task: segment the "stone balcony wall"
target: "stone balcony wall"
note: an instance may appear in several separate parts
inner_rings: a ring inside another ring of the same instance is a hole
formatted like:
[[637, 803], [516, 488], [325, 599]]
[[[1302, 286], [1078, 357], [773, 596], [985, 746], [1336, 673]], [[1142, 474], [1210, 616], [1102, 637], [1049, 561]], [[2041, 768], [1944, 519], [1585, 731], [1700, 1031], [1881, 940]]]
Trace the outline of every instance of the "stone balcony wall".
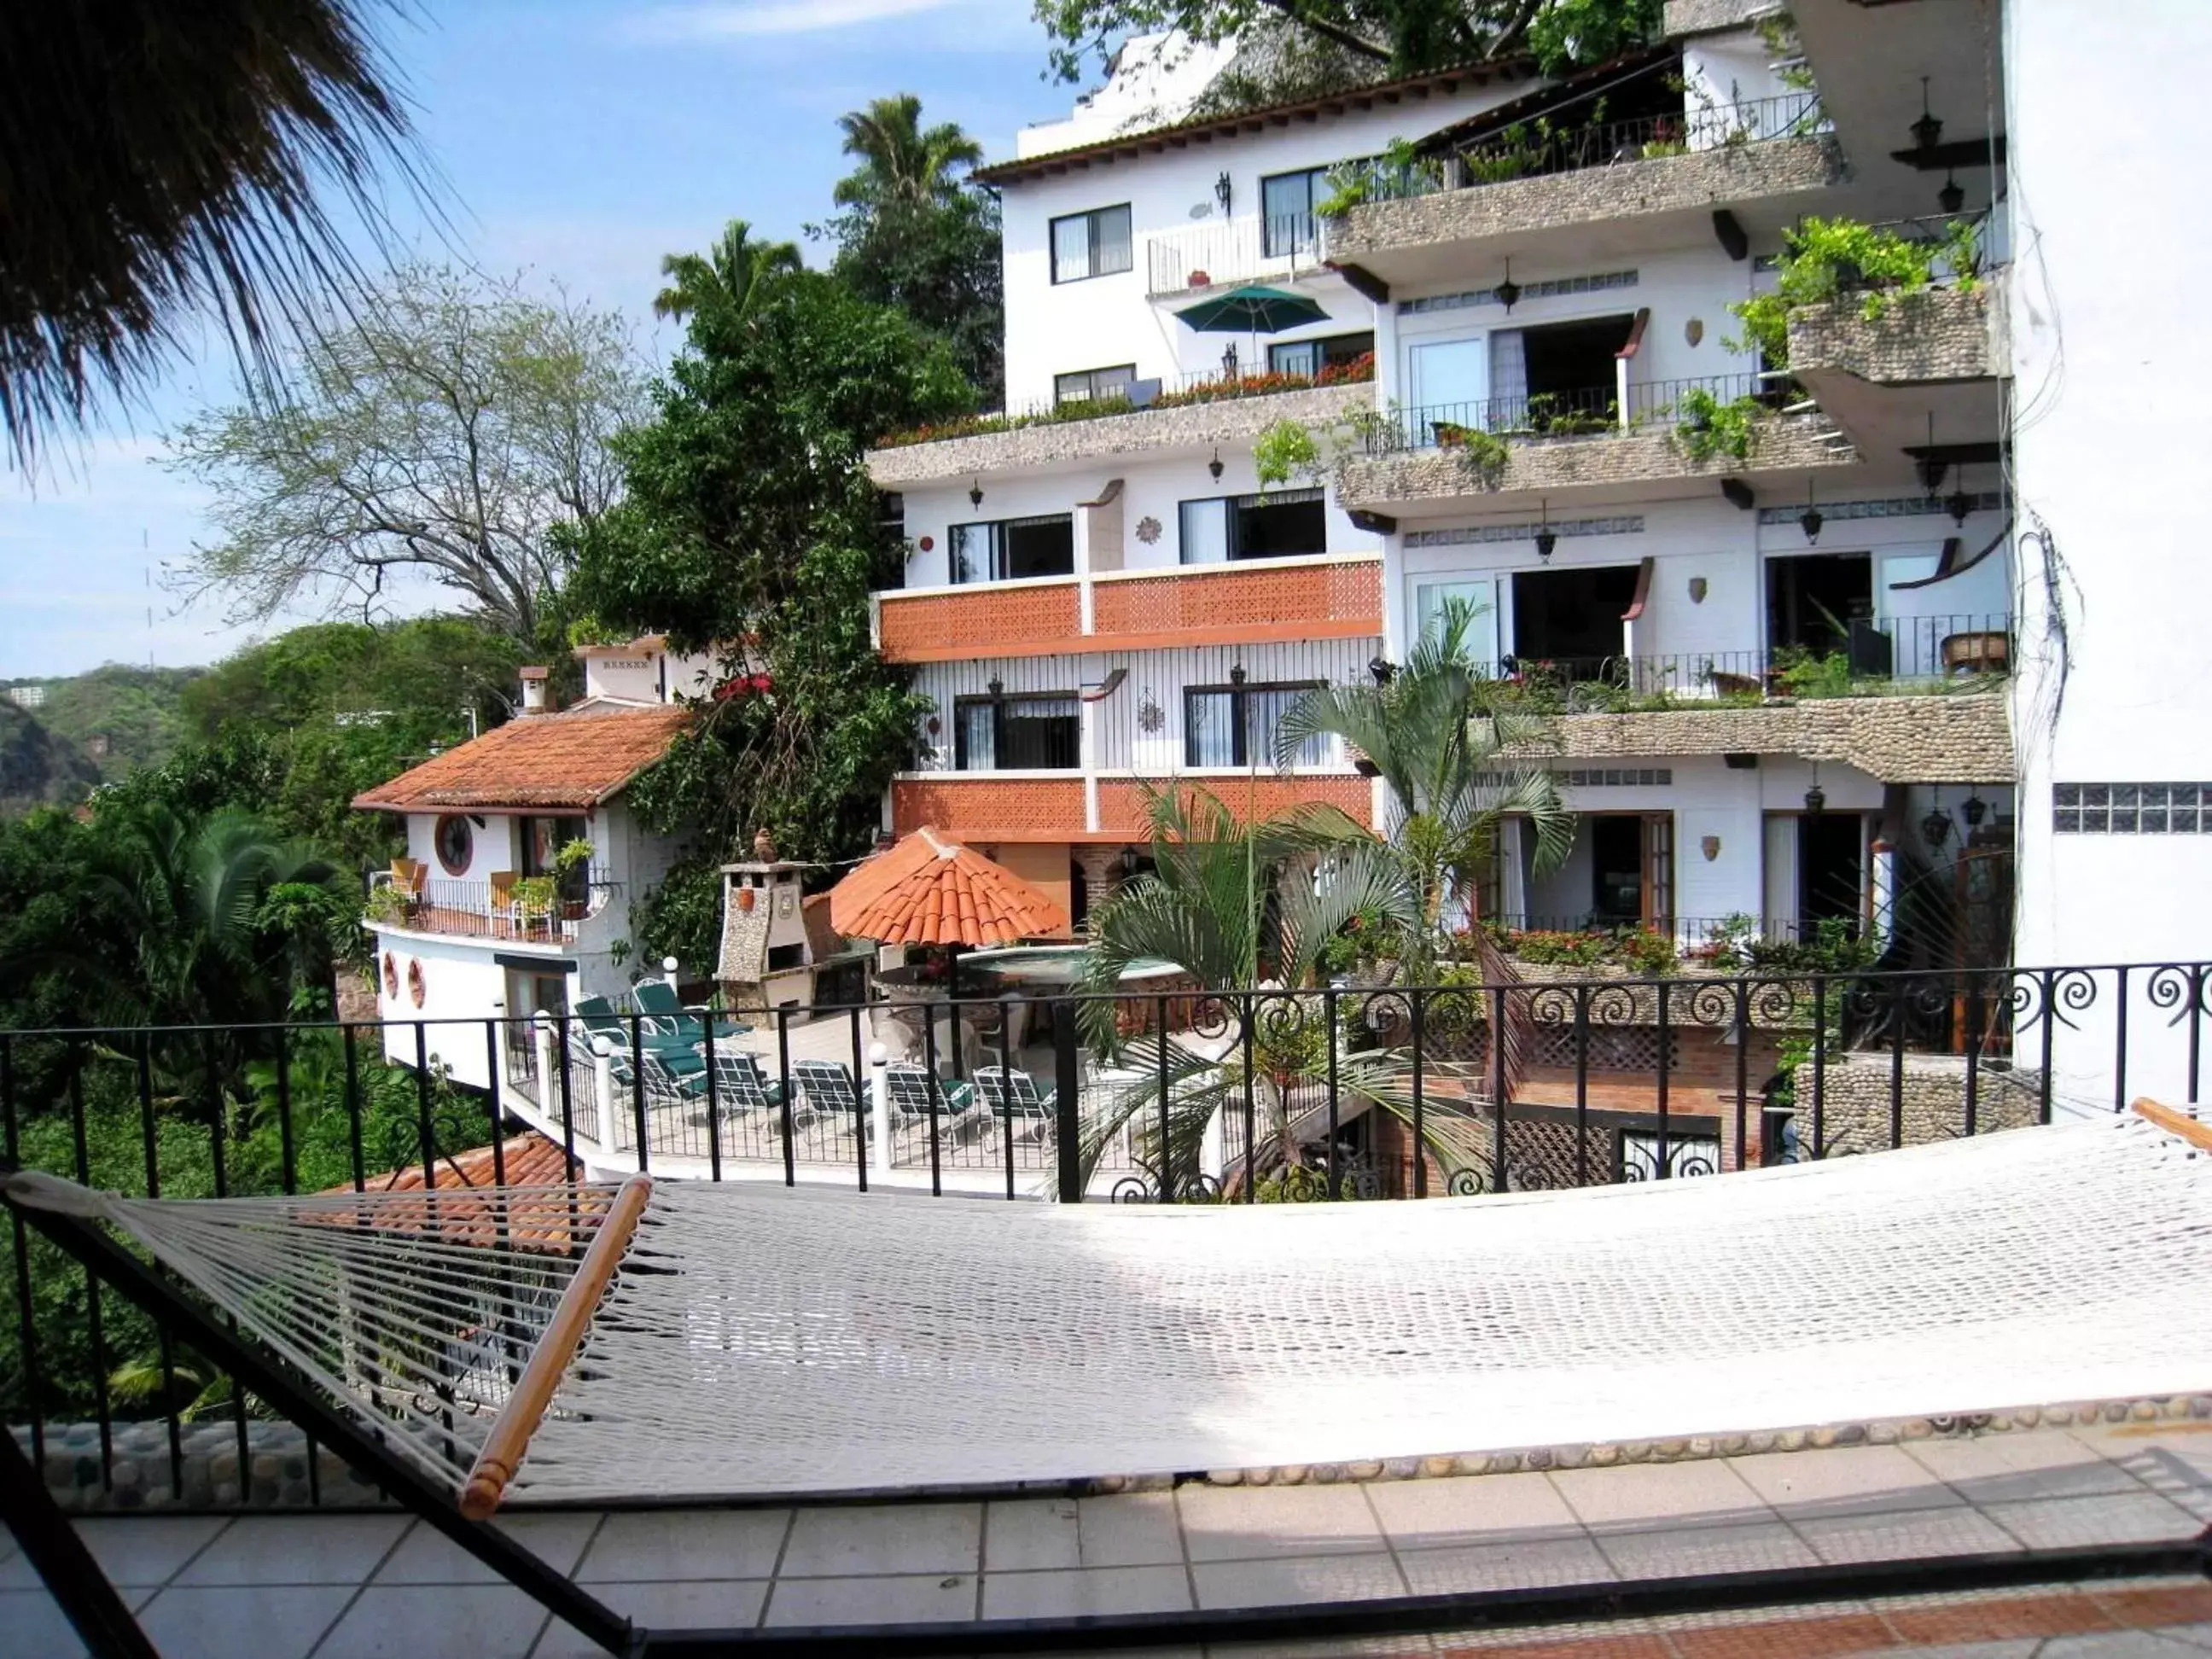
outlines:
[[1746, 27], [1759, 18], [1784, 11], [1782, 0], [1666, 0], [1663, 18], [1663, 34], [1669, 40], [1728, 31]]
[[1338, 264], [1360, 264], [1395, 251], [1486, 239], [1545, 228], [1618, 222], [1650, 216], [1716, 209], [1748, 199], [1819, 191], [1843, 180], [1845, 171], [1839, 150], [1825, 137], [1810, 136], [1747, 143], [1504, 182], [1356, 206], [1332, 223], [1329, 258]]
[[1269, 426], [1286, 418], [1310, 426], [1333, 426], [1355, 407], [1374, 404], [1373, 382], [1357, 382], [1058, 422], [1042, 422], [1010, 430], [869, 451], [866, 459], [872, 481], [880, 489], [899, 489], [1064, 463], [1247, 444]]
[[1508, 462], [1493, 477], [1476, 471], [1464, 450], [1426, 449], [1350, 457], [1340, 465], [1337, 485], [1340, 500], [1347, 508], [1388, 511], [1396, 503], [1515, 494], [1564, 494], [1578, 488], [1819, 468], [1850, 468], [1860, 464], [1856, 452], [1830, 446], [1831, 428], [1821, 417], [1769, 416], [1759, 422], [1753, 447], [1745, 459], [1721, 454], [1697, 461], [1685, 452], [1670, 427], [1662, 424], [1628, 432], [1564, 438], [1508, 440]]
[[[1830, 1058], [1820, 1072], [1819, 1127], [1821, 1157], [1884, 1151], [1892, 1146], [1892, 1055], [1886, 1052], [1849, 1052]], [[1912, 1054], [1905, 1055], [1897, 1109], [1902, 1145], [1911, 1146], [1958, 1138], [1966, 1133], [1967, 1062], [1963, 1056]], [[1984, 1061], [1976, 1078], [1975, 1133], [2034, 1126], [2040, 1115], [2040, 1073], [1998, 1068]], [[1814, 1079], [1808, 1064], [1798, 1076], [1796, 1109], [1802, 1147], [1814, 1152]]]
[[1864, 316], [1859, 297], [1848, 295], [1794, 311], [1789, 323], [1789, 362], [1802, 378], [1840, 372], [1875, 384], [1909, 385], [1989, 379], [2005, 374], [2008, 360], [2002, 335], [2007, 310], [2000, 286], [1984, 281], [1971, 291], [1936, 288], [1899, 297], [1872, 321]]
[[1849, 765], [1882, 783], [2005, 783], [2015, 780], [2016, 765], [2006, 697], [1987, 692], [1814, 700], [1785, 706], [1705, 708], [1561, 717], [1554, 724], [1558, 747], [1526, 757], [1556, 761], [1737, 753], [1778, 755]]

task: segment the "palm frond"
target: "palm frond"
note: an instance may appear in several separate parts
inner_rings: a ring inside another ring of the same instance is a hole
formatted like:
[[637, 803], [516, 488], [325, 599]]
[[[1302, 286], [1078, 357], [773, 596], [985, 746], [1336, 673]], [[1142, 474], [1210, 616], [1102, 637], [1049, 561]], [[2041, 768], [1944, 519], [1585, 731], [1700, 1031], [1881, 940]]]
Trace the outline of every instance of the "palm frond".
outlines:
[[387, 167], [418, 199], [428, 199], [398, 81], [366, 21], [374, 0], [108, 0], [103, 4], [0, 6], [0, 176], [8, 179], [6, 252], [0, 259], [0, 416], [18, 465], [30, 465], [44, 434], [84, 421], [96, 395], [126, 396], [147, 381], [185, 321], [212, 313], [251, 371], [273, 380], [278, 335], [310, 330], [333, 291], [350, 295], [362, 287], [356, 253], [331, 207], [342, 204], [380, 243], [387, 222], [376, 175]]

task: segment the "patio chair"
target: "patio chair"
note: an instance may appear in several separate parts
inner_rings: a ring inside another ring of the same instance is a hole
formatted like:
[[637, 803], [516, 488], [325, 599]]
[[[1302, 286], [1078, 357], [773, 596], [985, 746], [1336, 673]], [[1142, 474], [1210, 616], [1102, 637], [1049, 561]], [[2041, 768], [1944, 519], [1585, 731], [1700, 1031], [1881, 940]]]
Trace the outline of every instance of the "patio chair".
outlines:
[[670, 1034], [686, 1036], [693, 1042], [703, 1042], [709, 1030], [716, 1038], [737, 1036], [747, 1033], [751, 1028], [703, 1005], [683, 1005], [674, 988], [664, 980], [647, 979], [633, 986], [630, 995], [638, 1012]]
[[1033, 1077], [1017, 1068], [986, 1066], [975, 1069], [975, 1088], [990, 1117], [1007, 1123], [1010, 1132], [1018, 1130], [1040, 1138], [1056, 1120], [1056, 1088], [1040, 1091]]
[[513, 871], [491, 872], [488, 878], [489, 912], [493, 922], [519, 930], [520, 917], [514, 891], [519, 873]]
[[[605, 1036], [617, 1055], [626, 1060], [633, 1049], [631, 1019], [619, 1012], [606, 998], [586, 998], [576, 1004], [574, 1012], [589, 1041]], [[684, 1077], [702, 1075], [707, 1063], [694, 1051], [695, 1044], [684, 1037], [660, 1033], [650, 1022], [640, 1020], [636, 1034], [636, 1049], [658, 1055], [671, 1073]]]
[[783, 1088], [781, 1081], [767, 1077], [757, 1056], [748, 1051], [714, 1047], [709, 1049], [718, 1108], [733, 1116], [757, 1112], [775, 1113], [783, 1103]]
[[392, 859], [391, 866], [392, 884], [401, 895], [405, 907], [410, 913], [422, 906], [427, 887], [427, 866], [419, 860], [403, 857]]
[[887, 1065], [884, 1073], [887, 1103], [896, 1127], [927, 1126], [933, 1103], [941, 1131], [964, 1133], [979, 1115], [974, 1089], [964, 1082], [948, 1085], [935, 1078], [921, 1065], [908, 1062]]
[[794, 1083], [801, 1098], [815, 1115], [837, 1124], [851, 1123], [857, 1116], [865, 1124], [867, 1115], [859, 1110], [861, 1097], [845, 1063], [822, 1060], [800, 1060], [793, 1063]]

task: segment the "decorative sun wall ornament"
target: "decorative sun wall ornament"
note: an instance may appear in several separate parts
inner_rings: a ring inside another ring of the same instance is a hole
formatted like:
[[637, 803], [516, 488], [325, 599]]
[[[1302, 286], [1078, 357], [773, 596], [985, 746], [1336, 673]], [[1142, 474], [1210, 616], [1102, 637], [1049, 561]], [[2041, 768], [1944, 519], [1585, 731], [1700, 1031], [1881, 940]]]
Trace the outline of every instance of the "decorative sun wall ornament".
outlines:
[[1717, 860], [1722, 848], [1722, 839], [1719, 836], [1709, 835], [1701, 838], [1700, 848], [1705, 860], [1710, 863]]
[[1708, 580], [1701, 576], [1694, 576], [1688, 579], [1687, 586], [1689, 596], [1693, 605], [1703, 603], [1709, 591]]
[[1163, 532], [1163, 526], [1156, 517], [1146, 515], [1139, 520], [1134, 532], [1139, 541], [1148, 545], [1158, 542]]
[[1142, 696], [1138, 713], [1138, 722], [1141, 730], [1148, 734], [1156, 734], [1164, 729], [1165, 717], [1164, 709], [1148, 687]]

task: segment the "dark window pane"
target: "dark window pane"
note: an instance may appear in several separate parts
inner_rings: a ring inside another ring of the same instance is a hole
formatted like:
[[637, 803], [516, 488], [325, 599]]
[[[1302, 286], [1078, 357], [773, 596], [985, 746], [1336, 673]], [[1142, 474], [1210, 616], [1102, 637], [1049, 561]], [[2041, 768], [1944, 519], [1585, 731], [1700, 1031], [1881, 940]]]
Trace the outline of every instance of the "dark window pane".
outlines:
[[1002, 526], [1004, 576], [1008, 579], [1072, 574], [1073, 571], [1073, 516], [1057, 516], [1008, 521]]
[[1236, 504], [1232, 556], [1238, 558], [1263, 558], [1317, 554], [1326, 551], [1326, 508], [1321, 491], [1310, 491], [1273, 497], [1259, 496], [1240, 498]]

